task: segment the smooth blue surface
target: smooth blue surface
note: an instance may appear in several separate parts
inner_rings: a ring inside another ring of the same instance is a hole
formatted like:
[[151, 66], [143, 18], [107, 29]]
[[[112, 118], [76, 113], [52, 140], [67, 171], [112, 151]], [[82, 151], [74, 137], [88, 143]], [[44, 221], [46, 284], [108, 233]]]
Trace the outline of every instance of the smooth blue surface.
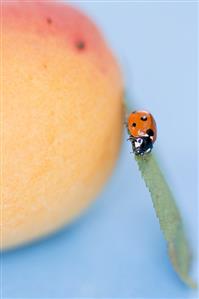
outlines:
[[[197, 298], [196, 292], [190, 290], [181, 283], [172, 269], [167, 255], [165, 243], [148, 194], [132, 156], [130, 145], [124, 140], [121, 155], [114, 174], [94, 205], [74, 224], [52, 237], [25, 248], [3, 254], [3, 296], [10, 298], [69, 298], [73, 297], [106, 298]], [[195, 256], [197, 248], [197, 147], [197, 56], [197, 26], [196, 3], [155, 3], [151, 2], [137, 3], [82, 3], [75, 3], [96, 20], [121, 62], [126, 80], [128, 94], [135, 102], [138, 108], [146, 108], [152, 111], [158, 123], [158, 141], [155, 147], [169, 182], [175, 194], [185, 220], [185, 225]], [[196, 278], [196, 265], [193, 272]]]

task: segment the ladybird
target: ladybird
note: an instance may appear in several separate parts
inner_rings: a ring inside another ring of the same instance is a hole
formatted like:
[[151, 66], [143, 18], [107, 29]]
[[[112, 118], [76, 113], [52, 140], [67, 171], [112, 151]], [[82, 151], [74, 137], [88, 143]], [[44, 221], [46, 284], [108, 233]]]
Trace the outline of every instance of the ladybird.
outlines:
[[137, 155], [143, 155], [151, 152], [153, 145], [156, 140], [157, 136], [157, 132], [156, 123], [152, 114], [146, 111], [135, 111], [131, 113], [128, 119], [128, 124], [127, 124], [129, 135], [130, 135], [129, 140], [130, 140], [132, 144], [133, 152]]

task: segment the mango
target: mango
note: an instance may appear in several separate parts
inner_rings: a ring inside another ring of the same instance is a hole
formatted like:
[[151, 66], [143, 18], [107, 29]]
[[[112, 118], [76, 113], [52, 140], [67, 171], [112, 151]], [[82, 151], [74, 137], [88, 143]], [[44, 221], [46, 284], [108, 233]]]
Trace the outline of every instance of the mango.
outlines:
[[101, 34], [92, 21], [77, 9], [65, 4], [44, 1], [34, 2], [13, 1], [15, 2], [2, 2], [1, 62], [2, 67], [1, 78], [1, 185], [1, 249], [11, 248], [34, 240], [55, 231], [75, 218], [92, 202], [106, 181], [112, 170], [118, 155], [121, 142], [123, 110], [122, 102], [123, 92], [123, 81], [119, 66]]

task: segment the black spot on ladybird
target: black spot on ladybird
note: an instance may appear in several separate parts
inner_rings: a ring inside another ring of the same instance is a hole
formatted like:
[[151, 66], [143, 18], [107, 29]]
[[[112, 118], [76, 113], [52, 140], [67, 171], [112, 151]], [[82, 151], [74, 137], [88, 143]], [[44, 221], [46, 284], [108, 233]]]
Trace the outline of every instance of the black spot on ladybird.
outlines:
[[148, 129], [146, 132], [147, 135], [150, 136], [154, 136], [154, 133], [152, 129]]
[[85, 49], [85, 42], [80, 40], [81, 41], [76, 42], [76, 46], [78, 50], [82, 50]]
[[143, 121], [146, 121], [147, 119], [147, 115], [146, 117], [145, 115], [141, 117], [142, 122]]
[[132, 123], [132, 127], [136, 127], [136, 123]]

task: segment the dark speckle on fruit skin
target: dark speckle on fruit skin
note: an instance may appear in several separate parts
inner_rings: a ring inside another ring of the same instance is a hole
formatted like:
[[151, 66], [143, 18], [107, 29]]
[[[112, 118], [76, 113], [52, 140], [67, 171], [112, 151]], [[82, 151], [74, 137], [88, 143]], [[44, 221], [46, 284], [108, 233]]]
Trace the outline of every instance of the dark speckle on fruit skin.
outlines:
[[52, 20], [49, 16], [47, 19], [46, 17], [46, 20], [49, 25], [52, 24]]
[[81, 40], [80, 40], [76, 42], [76, 48], [79, 50], [84, 50], [85, 48], [85, 42]]

